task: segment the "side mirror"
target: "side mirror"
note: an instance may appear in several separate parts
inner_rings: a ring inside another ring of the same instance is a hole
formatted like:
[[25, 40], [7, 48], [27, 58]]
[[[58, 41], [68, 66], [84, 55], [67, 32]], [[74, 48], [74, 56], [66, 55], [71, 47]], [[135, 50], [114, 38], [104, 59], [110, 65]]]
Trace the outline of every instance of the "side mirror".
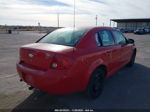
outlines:
[[135, 41], [132, 39], [128, 39], [128, 44], [134, 44]]

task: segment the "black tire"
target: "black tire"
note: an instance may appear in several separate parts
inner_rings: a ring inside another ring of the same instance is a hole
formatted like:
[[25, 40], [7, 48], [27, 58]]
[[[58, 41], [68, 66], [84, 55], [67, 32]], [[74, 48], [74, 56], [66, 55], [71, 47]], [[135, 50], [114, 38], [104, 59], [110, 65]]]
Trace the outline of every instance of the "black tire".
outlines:
[[100, 96], [103, 90], [105, 77], [106, 73], [106, 72], [103, 68], [99, 68], [95, 70], [92, 75], [91, 80], [90, 78], [89, 84], [87, 88], [86, 92], [89, 98], [95, 99]]
[[135, 61], [136, 54], [136, 50], [134, 50], [131, 58], [129, 63], [127, 65], [128, 67], [132, 67], [134, 65]]

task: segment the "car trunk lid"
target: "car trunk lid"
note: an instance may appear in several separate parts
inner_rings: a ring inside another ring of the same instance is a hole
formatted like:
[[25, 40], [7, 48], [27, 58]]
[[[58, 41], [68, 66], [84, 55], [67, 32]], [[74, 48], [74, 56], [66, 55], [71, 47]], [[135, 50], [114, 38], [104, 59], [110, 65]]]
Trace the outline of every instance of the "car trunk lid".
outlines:
[[73, 52], [73, 47], [64, 46], [60, 45], [49, 44], [43, 43], [36, 43], [32, 44], [26, 45], [20, 48], [20, 63], [30, 68], [42, 70], [48, 70], [50, 67], [50, 65], [53, 60], [55, 56], [55, 55], [62, 54], [67, 54], [69, 52]]

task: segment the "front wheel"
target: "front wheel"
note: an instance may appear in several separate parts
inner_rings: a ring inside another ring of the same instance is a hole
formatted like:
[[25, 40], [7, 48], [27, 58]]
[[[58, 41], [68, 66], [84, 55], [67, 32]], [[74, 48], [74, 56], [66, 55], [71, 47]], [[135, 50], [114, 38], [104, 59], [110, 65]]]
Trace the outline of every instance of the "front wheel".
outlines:
[[92, 98], [93, 99], [98, 98], [96, 97], [100, 96], [100, 94], [101, 94], [103, 90], [104, 82], [106, 71], [104, 69], [100, 68], [99, 68], [97, 69], [93, 72], [93, 73], [91, 78], [86, 92], [87, 92], [88, 97]]

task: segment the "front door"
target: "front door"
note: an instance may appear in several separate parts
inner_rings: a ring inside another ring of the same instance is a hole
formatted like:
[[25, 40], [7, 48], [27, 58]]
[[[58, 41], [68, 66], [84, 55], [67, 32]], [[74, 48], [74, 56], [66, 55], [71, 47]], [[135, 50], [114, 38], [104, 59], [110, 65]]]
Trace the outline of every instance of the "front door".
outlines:
[[121, 61], [121, 66], [123, 66], [128, 63], [131, 57], [132, 51], [132, 45], [131, 44], [127, 44], [127, 40], [123, 35], [121, 32], [115, 30], [113, 31], [112, 31], [114, 36], [115, 36], [117, 44], [118, 44], [119, 47], [120, 45], [121, 58], [120, 63]]

